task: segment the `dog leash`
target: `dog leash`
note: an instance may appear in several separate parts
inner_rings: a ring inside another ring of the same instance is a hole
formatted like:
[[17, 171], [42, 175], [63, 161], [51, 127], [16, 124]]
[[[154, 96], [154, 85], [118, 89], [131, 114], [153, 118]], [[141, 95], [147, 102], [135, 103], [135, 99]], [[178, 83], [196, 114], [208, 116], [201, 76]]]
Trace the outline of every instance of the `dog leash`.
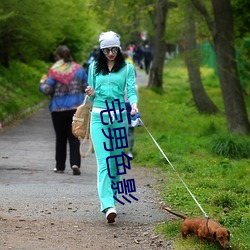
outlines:
[[187, 190], [191, 196], [198, 206], [205, 216], [205, 217], [209, 218], [209, 217], [203, 209], [197, 200], [188, 187], [180, 176], [175, 168], [163, 151], [150, 132], [142, 121], [140, 117], [139, 119], [152, 139], [154, 143], [155, 143], [158, 148], [169, 164], [175, 172]]

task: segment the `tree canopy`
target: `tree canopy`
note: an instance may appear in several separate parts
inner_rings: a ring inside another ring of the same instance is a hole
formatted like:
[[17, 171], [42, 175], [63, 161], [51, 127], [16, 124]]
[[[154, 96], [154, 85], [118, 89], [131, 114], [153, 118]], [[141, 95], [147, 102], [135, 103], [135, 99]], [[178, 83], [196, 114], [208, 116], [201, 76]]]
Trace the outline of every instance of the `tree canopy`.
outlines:
[[36, 59], [48, 60], [51, 54], [59, 44], [67, 44], [70, 48], [74, 57], [79, 60], [83, 57], [83, 53], [92, 47], [96, 39], [95, 28], [95, 15], [89, 5], [89, 1], [82, 0], [76, 1], [67, 1], [59, 0], [55, 1], [41, 0], [34, 1], [30, 0], [23, 1], [11, 0], [2, 0], [0, 3], [0, 11], [1, 15], [0, 22], [0, 56], [1, 64], [8, 67], [10, 59], [16, 59], [27, 62], [35, 58]]
[[[9, 67], [11, 60], [18, 60], [28, 64], [36, 59], [44, 61], [53, 61], [53, 52], [58, 45], [64, 44], [69, 47], [75, 60], [81, 62], [87, 59], [93, 46], [98, 44], [98, 35], [103, 31], [112, 30], [120, 34], [123, 50], [131, 42], [137, 45], [144, 42], [153, 45], [153, 53], [158, 60], [153, 60], [153, 63], [148, 86], [162, 89], [162, 76], [167, 43], [180, 44], [184, 46], [185, 17], [186, 11], [185, 4], [192, 2], [196, 7], [195, 13], [189, 13], [195, 17], [196, 41], [208, 40], [212, 42], [217, 56], [217, 65], [226, 73], [236, 72], [239, 67], [240, 76], [237, 80], [237, 89], [241, 92], [242, 85], [247, 95], [249, 91], [249, 63], [250, 59], [249, 52], [250, 37], [249, 30], [249, 14], [245, 11], [249, 6], [249, 0], [222, 0], [226, 5], [221, 4], [222, 1], [208, 0], [143, 0], [139, 1], [127, 0], [74, 0], [70, 1], [58, 0], [24, 0], [0, 0], [0, 66]], [[224, 81], [224, 91], [228, 91], [228, 79], [222, 77], [222, 71], [218, 71], [221, 81]], [[229, 117], [233, 117], [230, 99], [229, 97], [227, 108]], [[147, 41], [143, 41], [140, 36], [143, 31], [147, 31]], [[224, 19], [219, 17], [223, 14], [227, 14], [229, 22], [225, 23]], [[218, 44], [218, 38], [222, 38], [226, 31], [227, 38]], [[228, 52], [224, 53], [224, 57], [219, 56], [225, 49], [228, 44]], [[218, 60], [223, 58], [225, 65], [218, 64]], [[238, 78], [238, 74], [233, 75], [228, 73], [227, 77], [233, 77]], [[236, 64], [235, 55], [239, 58], [240, 63]], [[226, 64], [230, 61], [233, 63], [233, 67]], [[237, 127], [237, 119], [234, 119], [235, 127]], [[228, 96], [234, 92], [230, 90]], [[237, 99], [243, 101], [241, 96]], [[235, 53], [234, 46], [238, 49]]]

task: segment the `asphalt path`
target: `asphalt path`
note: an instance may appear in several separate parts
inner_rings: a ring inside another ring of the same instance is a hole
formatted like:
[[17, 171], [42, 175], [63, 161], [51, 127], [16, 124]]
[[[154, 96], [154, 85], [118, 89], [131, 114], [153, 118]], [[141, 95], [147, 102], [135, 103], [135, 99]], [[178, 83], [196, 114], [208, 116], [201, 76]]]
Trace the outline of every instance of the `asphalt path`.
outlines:
[[[86, 158], [82, 160], [81, 169], [82, 174], [79, 176], [73, 176], [69, 164], [69, 157], [67, 157], [67, 166], [64, 174], [59, 174], [52, 172], [55, 165], [54, 155], [55, 153], [55, 138], [50, 115], [47, 106], [40, 109], [28, 117], [20, 121], [9, 127], [4, 128], [0, 130], [0, 218], [12, 216], [17, 216], [30, 219], [40, 219], [47, 217], [60, 221], [62, 219], [72, 221], [94, 221], [102, 223], [105, 219], [104, 215], [100, 212], [100, 207], [96, 184], [96, 175], [97, 169], [95, 155], [91, 154]], [[118, 215], [117, 222], [133, 222], [154, 224], [166, 220], [168, 215], [159, 208], [160, 201], [158, 193], [152, 186], [156, 185], [160, 180], [156, 170], [137, 167], [133, 167], [133, 163], [131, 160], [132, 169], [128, 171], [127, 178], [134, 178], [136, 186], [136, 192], [134, 195], [138, 200], [124, 205], [118, 204]], [[147, 81], [147, 76], [140, 72], [137, 76], [137, 83], [139, 87], [144, 86]]]

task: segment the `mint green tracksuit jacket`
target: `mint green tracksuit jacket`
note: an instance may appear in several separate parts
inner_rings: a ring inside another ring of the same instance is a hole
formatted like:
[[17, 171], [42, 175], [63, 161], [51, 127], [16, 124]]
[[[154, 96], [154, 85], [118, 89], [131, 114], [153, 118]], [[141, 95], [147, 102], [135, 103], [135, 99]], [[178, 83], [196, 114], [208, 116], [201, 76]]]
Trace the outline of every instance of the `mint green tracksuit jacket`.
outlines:
[[[110, 207], [115, 207], [116, 200], [113, 198], [118, 196], [117, 195], [111, 185], [120, 181], [120, 177], [126, 180], [126, 174], [122, 175], [117, 175], [117, 166], [122, 162], [120, 157], [117, 165], [115, 159], [116, 158], [109, 159], [107, 163], [106, 158], [113, 156], [121, 155], [124, 149], [116, 145], [116, 137], [114, 129], [125, 128], [126, 134], [128, 130], [128, 123], [124, 97], [124, 93], [126, 90], [128, 101], [129, 99], [130, 104], [138, 102], [135, 80], [135, 73], [134, 66], [129, 63], [117, 72], [110, 72], [108, 75], [96, 74], [94, 68], [95, 63], [92, 63], [89, 68], [88, 77], [88, 84], [95, 89], [95, 97], [91, 98], [93, 101], [93, 110], [91, 114], [91, 119], [90, 132], [94, 147], [97, 163], [97, 187], [101, 205], [101, 211], [103, 212]], [[101, 118], [100, 110], [106, 110], [107, 108], [105, 101], [107, 101], [109, 108], [112, 109], [112, 100], [116, 110], [119, 110], [118, 103], [115, 99], [119, 99], [121, 107], [125, 109], [122, 113], [122, 122], [118, 122], [119, 120], [113, 119], [113, 123], [111, 122], [107, 112], [103, 113], [102, 117], [104, 122], [108, 124], [103, 125]], [[119, 165], [120, 173], [124, 173], [123, 167]], [[113, 139], [108, 138], [104, 135], [109, 135], [110, 131]], [[108, 151], [105, 149], [112, 149], [112, 143], [113, 145], [113, 150]], [[93, 112], [97, 107], [99, 111]]]

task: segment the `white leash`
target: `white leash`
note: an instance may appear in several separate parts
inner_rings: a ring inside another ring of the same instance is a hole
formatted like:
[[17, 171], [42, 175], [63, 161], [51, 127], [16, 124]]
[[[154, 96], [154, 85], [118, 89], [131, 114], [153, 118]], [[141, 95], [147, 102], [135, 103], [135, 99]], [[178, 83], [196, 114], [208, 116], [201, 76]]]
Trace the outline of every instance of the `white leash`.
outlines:
[[179, 178], [187, 190], [198, 206], [205, 216], [205, 217], [209, 218], [208, 217], [206, 213], [201, 206], [192, 193], [188, 187], [182, 179], [173, 165], [167, 157], [154, 138], [145, 125], [140, 118], [139, 118], [141, 122], [152, 139], [158, 148], [169, 164], [176, 173]]

